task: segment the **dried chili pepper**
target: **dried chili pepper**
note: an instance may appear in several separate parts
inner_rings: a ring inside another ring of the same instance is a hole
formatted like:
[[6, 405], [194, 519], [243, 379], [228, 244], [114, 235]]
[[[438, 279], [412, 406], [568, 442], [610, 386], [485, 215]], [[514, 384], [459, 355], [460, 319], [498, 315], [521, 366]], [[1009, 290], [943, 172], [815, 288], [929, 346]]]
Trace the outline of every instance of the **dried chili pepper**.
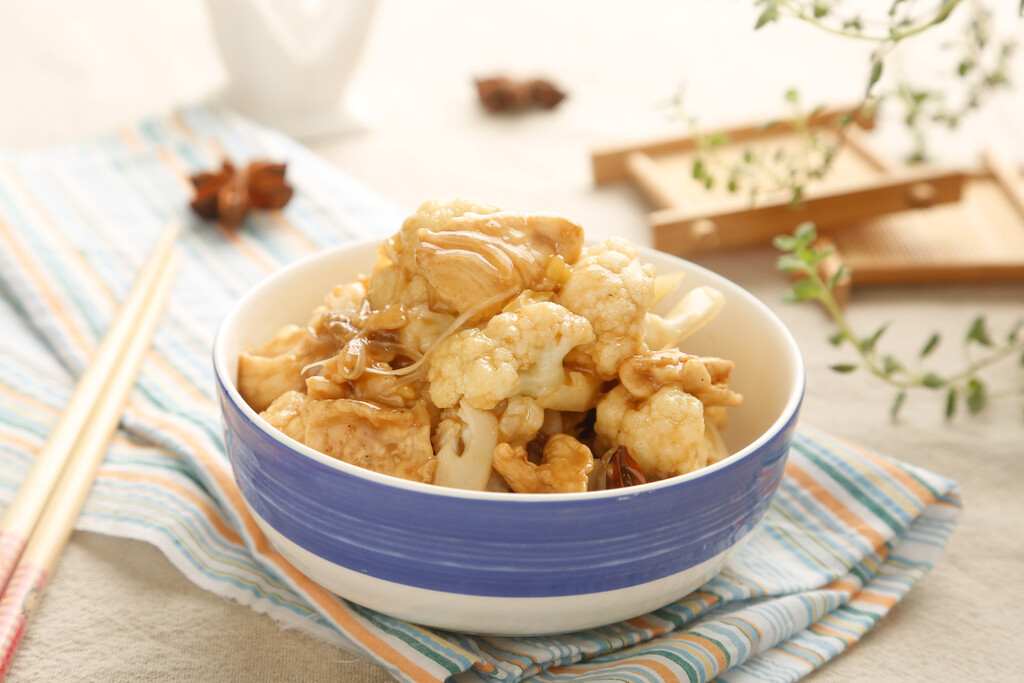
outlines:
[[606, 488], [619, 488], [643, 484], [647, 482], [646, 476], [641, 468], [629, 454], [628, 449], [621, 444], [615, 451], [608, 464], [606, 472]]

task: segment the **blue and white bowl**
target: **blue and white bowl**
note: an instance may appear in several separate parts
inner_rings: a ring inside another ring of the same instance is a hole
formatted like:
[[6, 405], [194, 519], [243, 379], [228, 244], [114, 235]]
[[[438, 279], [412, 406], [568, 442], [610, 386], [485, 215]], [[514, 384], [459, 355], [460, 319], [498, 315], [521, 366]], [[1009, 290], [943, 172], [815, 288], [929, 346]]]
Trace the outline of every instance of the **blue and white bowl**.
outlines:
[[685, 343], [685, 351], [735, 360], [731, 386], [745, 397], [723, 434], [733, 456], [692, 474], [624, 489], [572, 494], [507, 494], [453, 490], [374, 473], [320, 454], [267, 425], [242, 399], [236, 387], [238, 353], [247, 346], [263, 344], [285, 323], [303, 324], [331, 287], [373, 267], [376, 243], [362, 242], [324, 251], [278, 271], [241, 298], [225, 318], [214, 343], [214, 359], [227, 448], [239, 487], [256, 521], [279, 552], [307, 576], [334, 593], [380, 612], [430, 627], [484, 634], [549, 634], [593, 627], [637, 616], [677, 600], [713, 577], [763, 517], [781, 480], [804, 389], [804, 368], [796, 343], [782, 323], [766, 306], [740, 287], [696, 265], [652, 250], [642, 252], [661, 274], [685, 270], [684, 289], [708, 283], [725, 293], [727, 303], [716, 319]]

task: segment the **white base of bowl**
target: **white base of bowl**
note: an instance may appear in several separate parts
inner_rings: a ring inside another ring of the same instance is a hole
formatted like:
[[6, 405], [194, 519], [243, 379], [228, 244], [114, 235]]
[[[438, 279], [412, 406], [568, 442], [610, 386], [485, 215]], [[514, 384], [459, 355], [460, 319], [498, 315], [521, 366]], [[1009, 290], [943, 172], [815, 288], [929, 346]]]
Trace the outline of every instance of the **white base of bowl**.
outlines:
[[650, 582], [610, 591], [552, 597], [503, 597], [450, 593], [390, 582], [341, 567], [310, 552], [283, 536], [251, 509], [253, 516], [273, 546], [301, 572], [318, 584], [344, 598], [393, 617], [433, 628], [484, 635], [543, 635], [569, 632], [606, 625], [642, 615], [676, 601], [704, 584], [721, 570], [733, 552], [745, 542], [746, 536], [727, 550], [685, 571]]

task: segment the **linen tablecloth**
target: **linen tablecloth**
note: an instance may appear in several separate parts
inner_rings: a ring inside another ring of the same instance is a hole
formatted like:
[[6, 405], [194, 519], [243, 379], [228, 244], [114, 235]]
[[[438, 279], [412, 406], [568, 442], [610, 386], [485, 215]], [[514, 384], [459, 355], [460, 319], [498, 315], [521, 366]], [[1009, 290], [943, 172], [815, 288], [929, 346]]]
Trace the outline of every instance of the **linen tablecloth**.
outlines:
[[[894, 606], [935, 562], [962, 509], [957, 484], [933, 473], [872, 453], [805, 426], [798, 431], [781, 488], [763, 523], [719, 576], [685, 599], [639, 618], [578, 634], [535, 638], [498, 638], [439, 632], [398, 621], [337, 598], [310, 582], [272, 550], [245, 510], [223, 448], [210, 363], [210, 344], [221, 317], [240, 294], [275, 268], [318, 249], [356, 238], [388, 235], [398, 229], [404, 214], [292, 141], [223, 110], [196, 106], [80, 143], [18, 155], [0, 154], [0, 435], [0, 501], [8, 503], [71, 392], [163, 224], [174, 218], [188, 223], [179, 245], [185, 257], [169, 306], [77, 528], [152, 542], [194, 583], [294, 627], [375, 659], [401, 680], [724, 680], [794, 680], [842, 653]], [[282, 212], [252, 213], [238, 231], [194, 220], [187, 211], [190, 173], [217, 167], [225, 156], [240, 165], [257, 158], [284, 161], [297, 195]]]

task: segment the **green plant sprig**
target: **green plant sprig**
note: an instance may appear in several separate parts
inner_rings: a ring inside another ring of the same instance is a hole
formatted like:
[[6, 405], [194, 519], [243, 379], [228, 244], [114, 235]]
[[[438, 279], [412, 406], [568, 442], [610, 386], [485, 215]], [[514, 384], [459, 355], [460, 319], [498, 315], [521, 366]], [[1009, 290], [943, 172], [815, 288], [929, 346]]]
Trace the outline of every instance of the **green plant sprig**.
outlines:
[[[744, 146], [735, 160], [727, 160], [721, 151], [734, 142], [726, 133], [707, 134], [699, 131], [696, 118], [686, 114], [682, 89], [665, 104], [672, 108], [676, 118], [688, 126], [696, 144], [696, 152], [691, 163], [691, 177], [709, 191], [720, 184], [731, 193], [746, 192], [752, 205], [765, 193], [783, 193], [793, 207], [800, 207], [808, 184], [825, 176], [841, 146], [840, 138], [829, 134], [811, 124], [813, 117], [822, 111], [821, 106], [810, 110], [804, 107], [798, 90], [790, 89], [784, 95], [791, 114], [786, 120], [799, 142], [794, 145], [780, 145], [762, 149], [750, 145]], [[838, 124], [837, 133], [854, 119], [853, 115], [842, 117]], [[782, 121], [775, 120], [762, 123], [762, 128], [769, 129]]]
[[859, 357], [859, 362], [833, 365], [830, 369], [843, 374], [863, 369], [897, 390], [890, 408], [891, 418], [897, 418], [910, 390], [919, 389], [945, 392], [945, 414], [948, 420], [953, 417], [962, 402], [971, 415], [980, 412], [990, 399], [1024, 394], [1024, 386], [993, 392], [980, 375], [982, 370], [1019, 354], [1019, 365], [1024, 365], [1024, 320], [1018, 321], [1002, 342], [995, 342], [983, 315], [974, 318], [964, 338], [965, 365], [958, 370], [939, 372], [924, 368], [924, 362], [939, 346], [942, 337], [934, 332], [923, 345], [912, 364], [880, 351], [878, 343], [891, 324], [886, 323], [869, 335], [862, 335], [853, 329], [833, 295], [836, 283], [849, 272], [842, 266], [826, 281], [820, 273], [820, 265], [834, 250], [815, 247], [817, 236], [813, 223], [802, 223], [792, 234], [776, 236], [774, 244], [782, 252], [777, 263], [778, 270], [799, 276], [785, 298], [790, 302], [817, 301], [822, 305], [839, 328], [828, 339], [834, 346], [851, 345]]
[[[912, 145], [905, 159], [912, 164], [929, 160], [928, 125], [939, 125], [954, 130], [970, 112], [977, 109], [997, 91], [1010, 87], [1009, 63], [1017, 44], [1012, 38], [999, 42], [993, 38], [994, 14], [979, 0], [942, 0], [921, 13], [911, 0], [891, 0], [883, 20], [873, 21], [860, 15], [841, 15], [839, 0], [755, 0], [755, 6], [762, 8], [755, 25], [756, 30], [791, 17], [838, 36], [874, 43], [858, 115], [843, 117], [827, 130], [809, 125], [811, 118], [820, 108], [807, 111], [796, 88], [788, 90], [784, 97], [791, 110], [791, 122], [798, 143], [769, 150], [743, 149], [739, 161], [728, 162], [719, 151], [732, 141], [724, 134], [701, 134], [695, 118], [684, 111], [681, 91], [670, 101], [675, 117], [685, 122], [697, 143], [691, 170], [693, 179], [708, 189], [724, 187], [731, 193], [745, 192], [753, 205], [763, 193], [788, 193], [790, 205], [799, 208], [810, 184], [826, 176], [843, 144], [843, 130], [854, 120], [890, 103], [897, 105]], [[965, 37], [942, 46], [952, 53], [952, 76], [959, 81], [960, 96], [951, 100], [943, 91], [918, 86], [905, 78], [897, 78], [894, 87], [881, 90], [880, 81], [888, 59], [901, 44], [945, 22], [960, 5], [969, 5]]]

